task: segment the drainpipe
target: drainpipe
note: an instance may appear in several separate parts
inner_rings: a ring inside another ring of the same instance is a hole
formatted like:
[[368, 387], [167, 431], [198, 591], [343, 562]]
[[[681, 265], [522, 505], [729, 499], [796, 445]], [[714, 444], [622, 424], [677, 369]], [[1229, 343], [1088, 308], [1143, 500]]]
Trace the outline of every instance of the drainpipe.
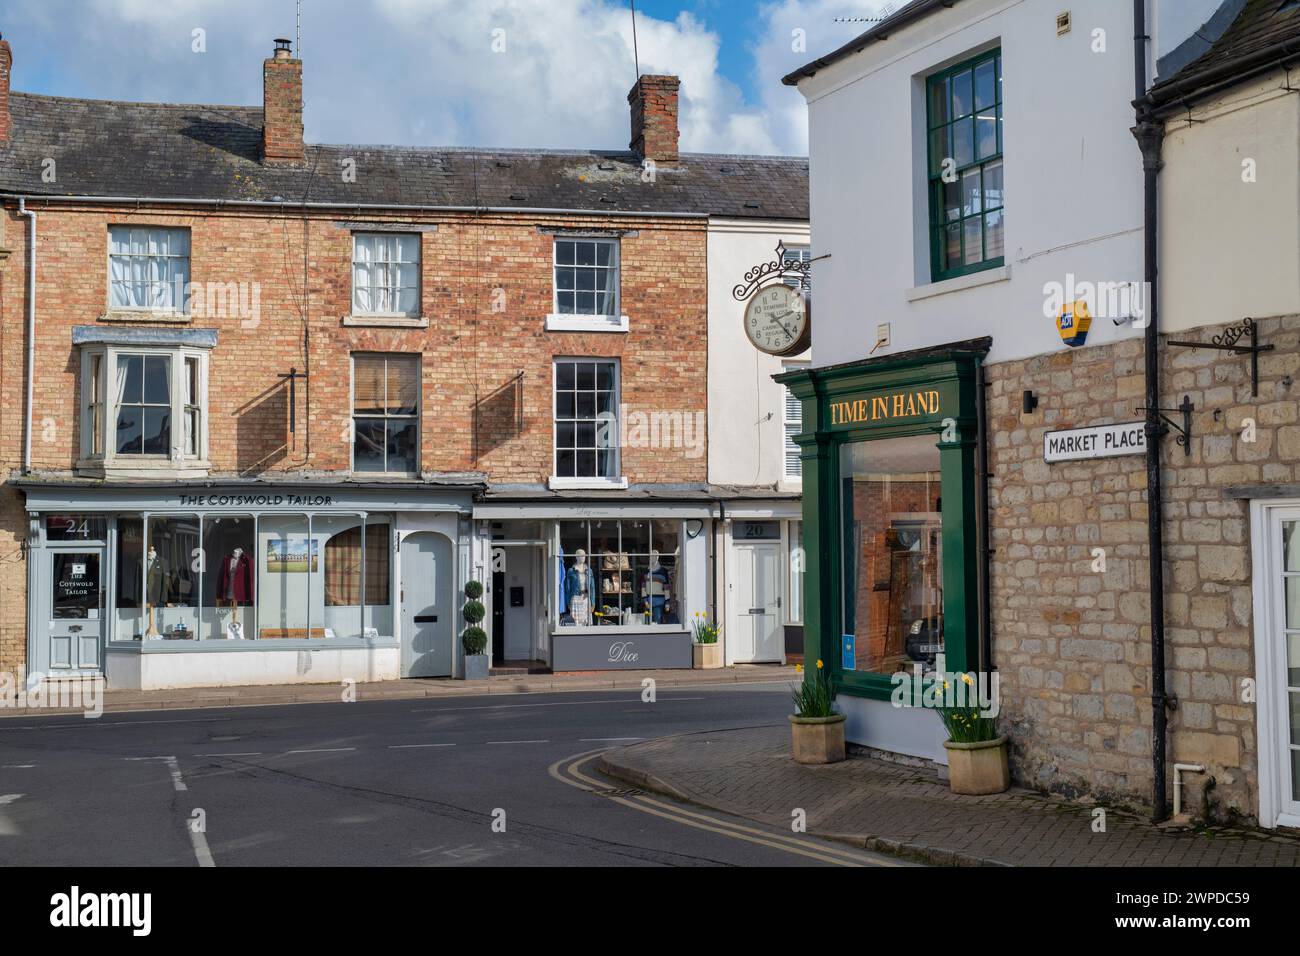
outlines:
[[24, 197], [19, 197], [18, 214], [29, 219], [29, 233], [27, 254], [28, 276], [26, 374], [24, 429], [24, 442], [23, 475], [31, 474], [32, 427], [34, 380], [36, 293], [36, 258], [37, 214], [26, 209]]
[[1150, 625], [1151, 635], [1152, 769], [1152, 818], [1157, 823], [1168, 818], [1166, 771], [1168, 712], [1175, 702], [1166, 694], [1164, 609], [1162, 502], [1162, 482], [1159, 441], [1164, 428], [1158, 409], [1160, 405], [1158, 338], [1158, 176], [1163, 164], [1161, 157], [1164, 126], [1143, 103], [1147, 83], [1146, 22], [1145, 0], [1134, 0], [1135, 49], [1136, 125], [1133, 131], [1141, 150], [1144, 181], [1144, 277], [1147, 300], [1144, 352], [1145, 366], [1145, 424], [1148, 520]]
[[989, 477], [986, 396], [986, 371], [982, 359], [976, 367], [975, 378], [977, 432], [976, 465], [978, 478], [976, 486], [978, 523], [978, 556], [977, 567], [979, 614], [979, 671], [993, 672], [991, 624], [991, 558], [988, 481]]

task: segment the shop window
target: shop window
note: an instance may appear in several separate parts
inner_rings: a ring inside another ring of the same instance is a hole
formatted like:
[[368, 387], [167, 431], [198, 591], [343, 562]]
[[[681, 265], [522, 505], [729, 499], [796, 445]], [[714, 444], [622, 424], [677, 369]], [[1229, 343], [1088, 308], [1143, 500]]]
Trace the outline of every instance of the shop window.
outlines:
[[353, 355], [353, 468], [356, 472], [414, 474], [419, 470], [420, 359], [418, 355], [376, 354], [362, 353]]
[[323, 624], [312, 625], [310, 602], [313, 582], [321, 593], [319, 540], [311, 534], [307, 515], [263, 515], [259, 523], [260, 553], [257, 584], [258, 600], [258, 638], [263, 639], [301, 639], [325, 637]]
[[391, 589], [390, 558], [390, 524], [367, 519], [364, 523], [360, 517], [342, 516], [317, 516], [313, 521], [313, 535], [323, 541], [323, 617], [328, 636], [361, 637], [369, 626], [376, 637], [381, 633], [392, 633], [389, 604]]
[[681, 624], [681, 522], [675, 519], [560, 521], [560, 550], [557, 580], [561, 626], [633, 626]]
[[611, 318], [619, 316], [619, 277], [619, 241], [614, 239], [556, 238], [554, 245], [554, 293], [553, 312], [558, 316], [601, 316]]
[[251, 515], [206, 516], [203, 521], [203, 556], [201, 632], [204, 639], [253, 639], [257, 633], [257, 566], [256, 521]]
[[619, 470], [618, 365], [613, 361], [571, 360], [565, 359], [554, 362], [555, 386], [555, 478], [600, 479], [617, 477]]
[[927, 137], [932, 281], [937, 281], [1000, 266], [1004, 264], [1005, 240], [1003, 152], [1002, 57], [996, 49], [934, 75], [927, 79]]
[[940, 452], [934, 434], [841, 444], [839, 454], [844, 555], [843, 574], [843, 634], [853, 636], [852, 655], [845, 651], [844, 669], [881, 674], [911, 672], [915, 664], [929, 671], [944, 650]]
[[205, 468], [207, 407], [206, 394], [207, 353], [203, 350], [175, 349], [170, 350], [103, 346], [82, 351], [82, 376], [81, 467], [93, 466], [107, 475], [115, 471]]
[[420, 312], [420, 238], [418, 234], [358, 233], [353, 236], [353, 315], [401, 315], [416, 318]]
[[196, 640], [199, 634], [199, 576], [203, 562], [199, 541], [199, 518], [187, 516], [150, 516], [146, 523], [147, 547], [143, 571], [145, 595], [146, 637], [170, 640]]
[[190, 254], [190, 231], [185, 228], [162, 228], [111, 226], [109, 232], [109, 305], [111, 309], [176, 312], [189, 312]]

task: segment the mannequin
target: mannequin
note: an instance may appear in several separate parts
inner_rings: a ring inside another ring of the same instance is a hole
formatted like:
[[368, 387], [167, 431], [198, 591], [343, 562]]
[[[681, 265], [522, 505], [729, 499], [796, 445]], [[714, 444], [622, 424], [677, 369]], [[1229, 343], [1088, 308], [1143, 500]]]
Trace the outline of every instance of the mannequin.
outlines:
[[589, 627], [592, 623], [591, 603], [595, 588], [594, 573], [587, 563], [587, 556], [585, 550], [579, 548], [575, 553], [573, 563], [568, 569], [564, 577], [564, 590], [569, 611], [575, 625]]
[[147, 616], [147, 628], [145, 636], [155, 638], [160, 636], [155, 623], [155, 605], [163, 603], [165, 595], [167, 574], [162, 560], [154, 547], [150, 546], [147, 553], [145, 571], [145, 600]]
[[217, 608], [229, 608], [231, 616], [226, 628], [226, 637], [234, 639], [243, 639], [242, 626], [239, 619], [239, 606], [253, 603], [253, 585], [252, 562], [243, 548], [236, 546], [222, 559], [218, 572], [216, 598]]
[[659, 552], [652, 550], [650, 554], [650, 567], [642, 586], [642, 597], [650, 609], [652, 623], [663, 623], [665, 605], [671, 596], [671, 578], [669, 572], [661, 564]]

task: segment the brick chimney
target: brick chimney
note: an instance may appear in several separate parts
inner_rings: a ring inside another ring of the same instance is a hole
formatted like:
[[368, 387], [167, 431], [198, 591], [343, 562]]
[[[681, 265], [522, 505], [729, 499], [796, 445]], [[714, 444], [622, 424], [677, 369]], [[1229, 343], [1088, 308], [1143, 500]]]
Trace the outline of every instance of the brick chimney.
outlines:
[[302, 105], [302, 61], [293, 58], [289, 39], [276, 38], [274, 56], [264, 61], [264, 105], [263, 164], [278, 166], [304, 166], [306, 161], [303, 138]]
[[631, 150], [644, 159], [650, 159], [657, 163], [676, 163], [678, 159], [678, 101], [679, 77], [671, 75], [641, 75], [627, 96], [631, 111]]
[[10, 44], [0, 36], [0, 144], [6, 143], [10, 140], [11, 126], [9, 100], [12, 59]]

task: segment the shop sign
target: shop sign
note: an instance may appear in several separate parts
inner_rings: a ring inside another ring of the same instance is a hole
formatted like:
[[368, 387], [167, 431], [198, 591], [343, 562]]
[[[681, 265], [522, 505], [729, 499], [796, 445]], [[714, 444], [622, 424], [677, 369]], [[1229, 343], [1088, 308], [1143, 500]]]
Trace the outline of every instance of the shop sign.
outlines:
[[179, 496], [179, 508], [275, 508], [328, 507], [334, 504], [334, 496], [317, 494], [275, 493], [262, 493], [260, 494], [217, 494], [197, 495], [183, 494]]
[[562, 627], [552, 636], [553, 656], [552, 666], [554, 671], [632, 669], [689, 668], [693, 665], [690, 633], [603, 634], [599, 633], [565, 634]]
[[940, 392], [935, 389], [895, 391], [842, 401], [833, 401], [830, 405], [830, 425], [835, 426], [860, 425], [939, 416], [942, 410]]
[[1146, 453], [1145, 423], [1139, 421], [1049, 432], [1044, 435], [1044, 461], [1050, 463], [1064, 461], [1093, 459]]

